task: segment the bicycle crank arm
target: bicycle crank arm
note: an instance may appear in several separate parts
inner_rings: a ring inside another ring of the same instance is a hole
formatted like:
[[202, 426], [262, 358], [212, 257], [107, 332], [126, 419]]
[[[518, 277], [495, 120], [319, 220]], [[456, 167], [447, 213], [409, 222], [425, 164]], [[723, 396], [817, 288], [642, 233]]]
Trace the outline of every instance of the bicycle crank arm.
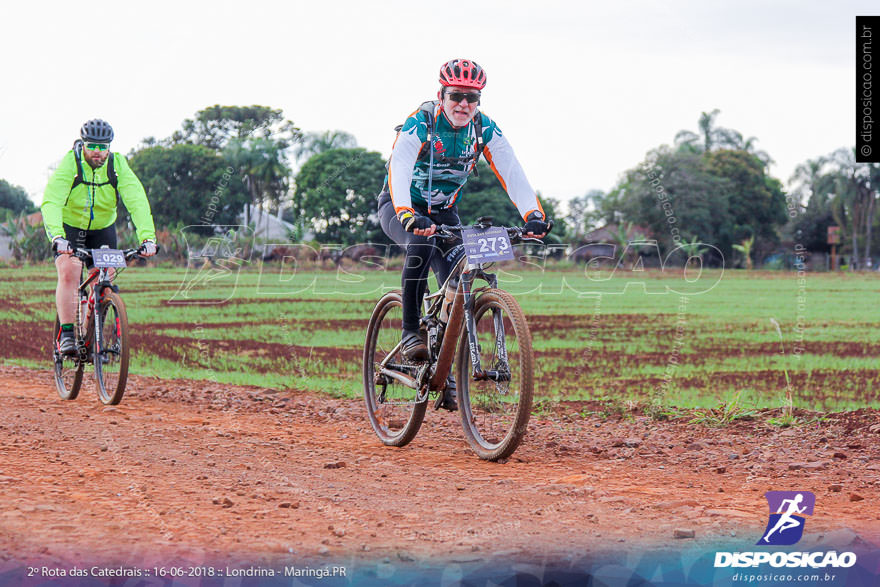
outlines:
[[380, 369], [385, 370], [388, 362], [399, 352], [402, 347], [402, 340], [390, 351], [378, 366]]
[[385, 368], [381, 368], [378, 372], [378, 374], [395, 380], [407, 387], [414, 389], [419, 389], [419, 385], [416, 379], [401, 372]]

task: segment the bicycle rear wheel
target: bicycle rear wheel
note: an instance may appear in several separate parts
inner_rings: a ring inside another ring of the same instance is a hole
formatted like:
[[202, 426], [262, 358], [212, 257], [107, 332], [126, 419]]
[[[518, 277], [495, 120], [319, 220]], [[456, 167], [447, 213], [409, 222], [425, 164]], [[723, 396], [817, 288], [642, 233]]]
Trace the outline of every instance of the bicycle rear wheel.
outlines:
[[363, 376], [366, 408], [370, 422], [379, 439], [386, 445], [402, 447], [411, 442], [418, 432], [425, 415], [428, 400], [417, 402], [417, 391], [386, 375], [379, 374], [380, 364], [387, 358], [386, 367], [414, 377], [419, 367], [406, 361], [399, 350], [388, 359], [390, 354], [400, 342], [402, 325], [402, 299], [400, 289], [384, 294], [373, 310], [367, 330], [363, 360]]
[[475, 300], [474, 319], [482, 369], [506, 373], [499, 381], [490, 380], [478, 381], [473, 379], [467, 328], [462, 330], [456, 363], [460, 414], [466, 438], [473, 450], [484, 460], [499, 460], [510, 456], [520, 444], [526, 432], [531, 410], [533, 393], [533, 352], [530, 332], [523, 312], [511, 294], [499, 289], [488, 289]]
[[105, 405], [117, 405], [122, 399], [127, 381], [129, 362], [128, 329], [127, 316], [124, 304], [119, 295], [107, 288], [97, 309], [96, 319], [99, 320], [100, 330], [99, 340], [95, 344], [94, 353], [95, 373], [99, 398]]
[[52, 344], [53, 352], [54, 372], [56, 389], [61, 399], [68, 400], [72, 400], [77, 397], [82, 383], [84, 367], [78, 356], [62, 356], [58, 350], [57, 338], [60, 331], [60, 323], [57, 314], [53, 331], [55, 337]]

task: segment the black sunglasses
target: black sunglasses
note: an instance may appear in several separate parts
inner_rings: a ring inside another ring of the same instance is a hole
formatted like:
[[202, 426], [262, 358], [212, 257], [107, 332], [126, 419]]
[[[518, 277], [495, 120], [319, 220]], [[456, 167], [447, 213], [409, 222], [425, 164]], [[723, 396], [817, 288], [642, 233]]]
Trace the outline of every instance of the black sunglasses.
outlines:
[[449, 92], [445, 96], [454, 102], [460, 102], [465, 99], [468, 103], [478, 103], [481, 97], [480, 92]]

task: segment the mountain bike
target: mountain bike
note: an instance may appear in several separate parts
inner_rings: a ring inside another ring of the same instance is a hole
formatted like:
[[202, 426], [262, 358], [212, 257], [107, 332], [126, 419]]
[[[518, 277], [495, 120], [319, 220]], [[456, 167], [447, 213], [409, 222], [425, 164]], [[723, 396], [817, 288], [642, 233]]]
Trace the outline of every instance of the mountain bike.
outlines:
[[132, 258], [138, 255], [140, 249], [121, 250], [103, 248], [94, 250], [74, 249], [73, 255], [85, 264], [92, 260], [94, 267], [78, 287], [76, 311], [74, 326], [76, 349], [74, 355], [62, 355], [57, 348], [60, 337], [60, 322], [56, 313], [53, 350], [54, 372], [57, 391], [61, 399], [72, 400], [78, 396], [81, 387], [85, 365], [93, 364], [99, 399], [106, 405], [114, 405], [120, 403], [125, 390], [128, 374], [130, 351], [128, 341], [128, 325], [126, 309], [118, 288], [113, 281]]
[[[363, 359], [363, 375], [366, 407], [371, 425], [384, 445], [403, 447], [414, 439], [423, 421], [430, 398], [437, 397], [435, 407], [439, 407], [454, 360], [460, 417], [467, 442], [478, 456], [488, 461], [508, 458], [521, 443], [527, 429], [532, 404], [534, 356], [528, 323], [519, 305], [511, 294], [499, 288], [496, 275], [485, 271], [491, 263], [513, 259], [512, 245], [521, 242], [542, 242], [524, 235], [520, 227], [492, 227], [490, 218], [482, 218], [472, 226], [439, 226], [435, 236], [449, 241], [462, 240], [448, 255], [454, 268], [439, 291], [424, 295], [424, 312], [419, 326], [427, 340], [429, 360], [421, 362], [408, 361], [401, 352], [402, 300], [401, 290], [393, 290], [382, 296], [373, 310], [367, 329]], [[475, 287], [477, 279], [487, 282], [487, 286]]]

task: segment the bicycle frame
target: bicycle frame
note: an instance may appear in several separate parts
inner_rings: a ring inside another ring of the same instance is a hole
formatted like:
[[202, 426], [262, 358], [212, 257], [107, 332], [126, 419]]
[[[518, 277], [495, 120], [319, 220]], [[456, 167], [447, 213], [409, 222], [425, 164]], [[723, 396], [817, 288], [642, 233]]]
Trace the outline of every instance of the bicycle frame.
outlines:
[[[90, 332], [88, 327], [92, 327], [94, 336], [93, 341], [96, 349], [101, 348], [102, 325], [99, 320], [95, 319], [96, 314], [95, 307], [100, 304], [105, 288], [109, 288], [118, 292], [118, 288], [111, 282], [118, 272], [106, 267], [92, 268], [77, 289], [76, 312], [75, 322], [79, 327], [77, 345], [78, 357], [80, 362], [88, 362], [91, 356], [88, 346]], [[86, 250], [75, 250], [73, 255], [80, 260], [83, 264], [91, 258], [91, 253]], [[87, 314], [83, 317], [81, 300], [84, 295], [88, 297]], [[124, 253], [127, 261], [137, 254], [137, 249], [126, 249]]]
[[[484, 279], [492, 289], [497, 287], [497, 276], [484, 270], [483, 264], [468, 263], [466, 257], [462, 257], [446, 284], [440, 289], [440, 293], [444, 292], [448, 282], [460, 272], [458, 286], [455, 297], [445, 329], [434, 373], [431, 379], [429, 389], [435, 391], [443, 389], [452, 364], [462, 326], [466, 328], [472, 366], [472, 375], [475, 380], [491, 379], [497, 381], [509, 379], [509, 370], [506, 375], [506, 379], [497, 371], [485, 371], [482, 367], [477, 339], [475, 319], [473, 312], [475, 296], [474, 284], [477, 279]], [[500, 356], [504, 355], [502, 360], [506, 362], [503, 322], [496, 324], [496, 347], [501, 350]]]
[[[425, 417], [429, 396], [438, 395], [434, 407], [459, 411], [466, 441], [481, 459], [496, 461], [509, 457], [519, 446], [526, 432], [534, 395], [534, 350], [526, 316], [513, 295], [499, 288], [497, 275], [487, 271], [492, 263], [515, 258], [509, 245], [524, 242], [542, 242], [533, 234], [518, 227], [492, 227], [491, 218], [482, 217], [472, 226], [439, 226], [430, 236], [451, 242], [460, 239], [461, 245], [445, 249], [444, 261], [451, 270], [440, 289], [422, 298], [423, 307], [419, 327], [427, 336], [427, 356], [425, 361], [409, 361], [402, 353], [403, 343], [398, 336], [404, 302], [403, 291], [397, 290], [383, 294], [372, 311], [366, 333], [363, 358], [364, 399], [370, 424], [384, 445], [397, 447], [405, 446], [415, 438]], [[449, 377], [454, 362], [456, 381]], [[542, 237], [553, 227], [549, 221]], [[499, 228], [506, 231], [507, 241]]]
[[[392, 378], [406, 386], [419, 391], [418, 401], [426, 400], [428, 391], [440, 391], [445, 388], [447, 378], [451, 370], [462, 327], [466, 328], [474, 380], [489, 380], [501, 382], [510, 380], [510, 369], [484, 370], [481, 363], [476, 328], [475, 318], [473, 313], [475, 296], [482, 288], [474, 289], [476, 279], [484, 279], [490, 288], [497, 288], [497, 275], [485, 271], [483, 263], [469, 263], [466, 255], [462, 254], [446, 281], [434, 294], [425, 297], [433, 301], [421, 321], [440, 324], [438, 316], [445, 299], [445, 290], [454, 279], [459, 279], [456, 291], [446, 324], [443, 328], [442, 341], [435, 361], [411, 368], [416, 371], [415, 376], [388, 367], [388, 363], [400, 348], [401, 342], [387, 355], [379, 365], [378, 375]], [[507, 365], [507, 359], [503, 321], [501, 315], [495, 315], [496, 349], [501, 365]], [[423, 381], [430, 368], [430, 376], [428, 382]]]

